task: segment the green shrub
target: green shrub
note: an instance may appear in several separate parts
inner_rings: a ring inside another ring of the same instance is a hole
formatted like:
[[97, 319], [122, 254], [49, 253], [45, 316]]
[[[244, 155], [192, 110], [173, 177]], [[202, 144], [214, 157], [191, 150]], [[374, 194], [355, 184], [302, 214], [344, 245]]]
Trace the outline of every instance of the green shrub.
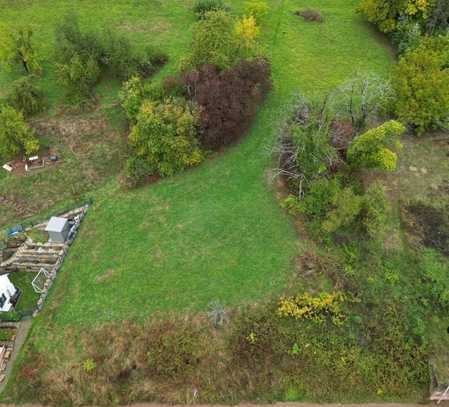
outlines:
[[67, 96], [74, 102], [79, 103], [85, 100], [93, 97], [94, 87], [98, 83], [100, 75], [100, 68], [97, 62], [93, 56], [89, 56], [85, 57], [79, 54], [74, 54], [67, 64], [58, 64], [57, 67], [58, 79], [67, 89]]
[[43, 92], [33, 84], [33, 78], [30, 76], [25, 76], [13, 82], [11, 90], [7, 97], [7, 103], [19, 111], [26, 117], [42, 112], [46, 107], [45, 98]]
[[73, 12], [68, 12], [63, 18], [60, 24], [56, 27], [55, 34], [55, 51], [56, 61], [60, 64], [69, 64], [73, 57], [77, 55], [84, 60], [93, 59], [97, 65], [100, 65], [104, 54], [104, 50], [101, 37], [97, 33], [91, 32], [82, 32], [80, 28], [77, 14]]
[[22, 153], [28, 156], [37, 152], [39, 148], [39, 142], [32, 131], [28, 126], [25, 121], [22, 114], [9, 106], [0, 106], [0, 157], [5, 160], [16, 158], [18, 154]]
[[[311, 223], [311, 228], [313, 232], [320, 234], [324, 233], [327, 235], [335, 233], [340, 229], [348, 226], [354, 223], [360, 213], [362, 206], [362, 197], [356, 195], [350, 187], [342, 188], [338, 179], [334, 178], [329, 179], [325, 178], [320, 178], [311, 183], [303, 199], [293, 206], [293, 210], [298, 209], [301, 213], [305, 214]], [[294, 204], [290, 201], [290, 205]]]
[[144, 99], [145, 95], [144, 86], [142, 80], [138, 76], [134, 76], [124, 83], [119, 93], [119, 97], [122, 107], [125, 112], [127, 117], [131, 122], [135, 121], [139, 111], [141, 105]]
[[103, 64], [104, 50], [101, 43], [101, 39], [97, 34], [90, 32], [85, 33], [81, 31], [78, 20], [78, 16], [74, 13], [68, 13], [63, 19], [56, 29], [56, 57], [58, 78], [61, 84], [67, 88], [67, 95], [70, 100], [76, 103], [82, 103], [87, 99], [92, 98], [95, 84], [99, 81], [101, 70], [104, 66]]
[[379, 182], [375, 182], [368, 188], [363, 197], [362, 210], [362, 222], [367, 235], [374, 240], [380, 241], [385, 234], [387, 228], [388, 216], [390, 206], [385, 195], [385, 188]]
[[0, 341], [11, 341], [13, 337], [15, 334], [15, 329], [0, 329]]
[[449, 68], [448, 64], [449, 56], [449, 36], [444, 37], [424, 37], [417, 48], [408, 50], [394, 68], [392, 82], [396, 96], [395, 107], [396, 113], [400, 120], [414, 126], [417, 132], [421, 133], [429, 129], [447, 126], [449, 119]]
[[336, 232], [340, 229], [349, 226], [354, 223], [361, 210], [362, 204], [362, 197], [355, 195], [352, 189], [348, 187], [344, 188], [334, 197], [330, 211], [327, 213], [326, 217], [323, 221], [321, 227], [324, 232], [331, 234]]
[[164, 176], [169, 176], [185, 168], [197, 165], [202, 161], [203, 155], [198, 146], [196, 135], [197, 113], [193, 108], [181, 100], [169, 99], [162, 103], [151, 101], [145, 101], [140, 108], [136, 122], [129, 136], [129, 142], [135, 155], [146, 160], [152, 173]]
[[301, 213], [302, 209], [301, 203], [298, 197], [294, 195], [291, 194], [281, 202], [281, 206], [287, 210], [291, 215], [296, 215], [300, 213]]
[[35, 46], [32, 39], [34, 32], [33, 28], [30, 26], [14, 26], [14, 28], [2, 26], [0, 26], [0, 63], [7, 67], [12, 67], [19, 65], [24, 69], [27, 74], [39, 74], [41, 71], [40, 63]]
[[420, 258], [419, 268], [422, 274], [422, 283], [427, 291], [426, 299], [427, 298], [432, 301], [433, 306], [439, 308], [445, 312], [448, 312], [449, 308], [449, 282], [447, 277], [449, 270], [447, 259], [431, 249], [424, 249], [423, 254]]
[[269, 12], [270, 9], [268, 4], [267, 4], [266, 0], [249, 0], [245, 2], [244, 7], [244, 14], [249, 16], [253, 16], [257, 21], [259, 21], [265, 17]]
[[152, 83], [150, 82], [144, 83], [142, 79], [137, 76], [133, 76], [123, 84], [119, 94], [119, 98], [122, 107], [128, 119], [131, 123], [135, 123], [140, 108], [144, 100], [150, 100], [162, 102], [168, 97], [181, 97], [183, 92], [172, 92], [166, 90], [165, 85], [161, 85], [158, 83]]
[[422, 33], [421, 25], [417, 22], [411, 21], [405, 18], [398, 23], [397, 28], [392, 37], [393, 41], [397, 48], [399, 54], [402, 54], [409, 49], [413, 49], [417, 47], [421, 39]]
[[341, 190], [340, 181], [336, 178], [320, 178], [311, 183], [309, 188], [303, 199], [300, 202], [300, 211], [312, 220], [315, 219], [324, 219], [327, 213], [335, 201]]
[[405, 127], [400, 123], [396, 121], [389, 121], [356, 137], [349, 146], [347, 154], [348, 161], [353, 167], [358, 168], [377, 169], [389, 171], [395, 171], [397, 162], [397, 154], [391, 148], [399, 149], [401, 145], [398, 138], [405, 132]]
[[226, 10], [226, 7], [223, 0], [197, 0], [195, 4], [193, 9], [195, 14], [197, 15], [198, 19], [202, 19], [205, 18], [207, 12], [213, 11]]
[[103, 41], [104, 63], [108, 68], [112, 74], [121, 80], [126, 80], [135, 75], [140, 75], [142, 70], [148, 69], [151, 70], [151, 63], [147, 60], [146, 62], [149, 66], [145, 66], [145, 62], [136, 56], [133, 51], [130, 41], [125, 37], [111, 30], [106, 30], [103, 34]]
[[126, 80], [136, 75], [146, 77], [154, 73], [156, 70], [167, 62], [167, 56], [160, 51], [150, 46], [146, 46], [141, 52], [136, 51], [129, 40], [113, 31], [108, 30], [103, 33], [103, 55], [102, 60], [111, 73], [121, 80]]
[[152, 74], [160, 67], [165, 64], [168, 58], [165, 54], [151, 46], [147, 45], [143, 50], [136, 50], [127, 38], [111, 30], [107, 30], [96, 32], [82, 32], [79, 26], [77, 14], [68, 13], [56, 30], [56, 54], [58, 75], [61, 83], [67, 87], [69, 97], [77, 102], [81, 102], [92, 97], [94, 88], [102, 73], [108, 72], [121, 80], [127, 80], [134, 76], [146, 77]]

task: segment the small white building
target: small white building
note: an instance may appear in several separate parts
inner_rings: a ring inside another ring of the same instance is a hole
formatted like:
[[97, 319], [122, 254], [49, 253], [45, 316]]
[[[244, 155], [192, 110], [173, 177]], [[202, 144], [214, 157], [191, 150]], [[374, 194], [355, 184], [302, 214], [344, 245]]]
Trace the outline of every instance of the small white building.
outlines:
[[0, 275], [0, 312], [4, 312], [9, 311], [13, 308], [15, 300], [17, 299], [18, 291], [16, 287], [11, 283], [7, 274], [3, 274], [5, 275]]
[[50, 240], [55, 243], [65, 243], [68, 237], [70, 230], [70, 225], [68, 219], [60, 217], [52, 217], [49, 222], [45, 230], [48, 232]]

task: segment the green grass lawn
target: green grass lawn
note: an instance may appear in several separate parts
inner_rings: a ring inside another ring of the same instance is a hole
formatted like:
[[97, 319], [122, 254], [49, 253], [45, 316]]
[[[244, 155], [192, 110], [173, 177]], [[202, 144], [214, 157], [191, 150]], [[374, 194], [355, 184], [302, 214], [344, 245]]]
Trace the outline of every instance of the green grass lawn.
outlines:
[[11, 281], [15, 287], [21, 290], [21, 295], [17, 304], [15, 308], [16, 311], [29, 311], [35, 309], [37, 302], [39, 298], [39, 294], [35, 293], [31, 285], [32, 281], [36, 275], [35, 273], [23, 272], [10, 273], [9, 277]]
[[[253, 301], [280, 291], [284, 287], [300, 245], [290, 219], [280, 208], [266, 173], [272, 164], [270, 150], [294, 94], [320, 95], [360, 72], [386, 73], [391, 60], [390, 51], [355, 12], [358, 1], [338, 0], [332, 2], [321, 0], [270, 0], [271, 10], [262, 27], [262, 41], [273, 64], [274, 90], [261, 108], [247, 137], [240, 143], [197, 168], [132, 192], [122, 191], [114, 178], [89, 192], [95, 199], [61, 271], [42, 314], [35, 321], [29, 343], [36, 343], [42, 350], [51, 345], [46, 341], [50, 331], [57, 336], [69, 325], [77, 329], [106, 320], [141, 319], [158, 310], [204, 309], [214, 299], [230, 306]], [[51, 61], [52, 33], [55, 25], [68, 9], [77, 9], [84, 27], [107, 26], [128, 34], [139, 47], [147, 42], [158, 45], [170, 55], [170, 63], [158, 76], [176, 71], [179, 58], [187, 52], [190, 39], [190, 29], [193, 22], [192, 1], [174, 0], [99, 0], [95, 2], [61, 0], [57, 2], [43, 0], [36, 3], [0, 1], [0, 21], [13, 22], [18, 18], [35, 23], [44, 55]], [[64, 100], [50, 68], [48, 64], [42, 83], [49, 94], [53, 113]], [[307, 23], [293, 14], [298, 8], [319, 8], [326, 19], [323, 24]], [[98, 90], [103, 105], [113, 101], [117, 91], [117, 83], [102, 82]], [[236, 13], [241, 11], [243, 1], [226, 1]], [[0, 87], [6, 86], [13, 74], [1, 74]]]
[[[96, 201], [58, 279], [51, 304], [41, 321], [53, 320], [60, 324], [87, 324], [105, 320], [129, 318], [143, 318], [155, 310], [201, 309], [214, 299], [230, 305], [253, 300], [282, 289], [296, 251], [297, 243], [292, 225], [280, 209], [267, 183], [265, 172], [270, 165], [270, 149], [287, 105], [295, 92], [319, 94], [350, 78], [357, 71], [384, 72], [389, 64], [388, 50], [378, 43], [354, 11], [357, 2], [339, 2], [328, 5], [319, 1], [305, 3], [272, 1], [272, 13], [263, 26], [263, 42], [272, 58], [275, 89], [261, 109], [247, 138], [218, 157], [196, 169], [133, 192], [123, 192], [114, 180], [95, 193]], [[139, 40], [149, 37], [169, 52], [172, 61], [164, 72], [176, 70], [177, 58], [187, 50], [190, 33], [184, 29], [194, 21], [190, 5], [184, 2], [170, 1], [159, 8], [123, 2], [114, 2], [106, 16], [99, 2], [89, 8], [78, 7], [86, 25], [91, 21], [122, 27], [132, 27], [138, 32], [129, 32]], [[306, 23], [292, 13], [300, 6], [320, 7], [326, 19], [324, 24]], [[35, 4], [33, 13], [40, 16], [48, 10], [44, 3]], [[67, 9], [61, 3], [50, 17], [55, 19]], [[233, 10], [238, 11], [238, 2], [233, 2]]]
[[[295, 253], [297, 244], [293, 227], [278, 205], [267, 183], [266, 171], [270, 166], [270, 150], [287, 106], [295, 92], [318, 95], [350, 78], [358, 71], [385, 73], [390, 61], [389, 50], [384, 47], [355, 13], [356, 1], [322, 2], [270, 1], [271, 11], [262, 28], [264, 46], [273, 63], [274, 91], [262, 107], [248, 136], [238, 145], [198, 168], [133, 192], [122, 192], [115, 180], [93, 192], [96, 201], [58, 279], [51, 301], [40, 323], [53, 319], [62, 325], [94, 323], [103, 320], [144, 317], [156, 310], [203, 308], [212, 300], [219, 300], [226, 304], [235, 304], [256, 299], [282, 288]], [[2, 21], [13, 21], [18, 14], [34, 23], [45, 55], [50, 60], [54, 25], [69, 8], [79, 11], [82, 24], [87, 27], [107, 25], [129, 34], [139, 47], [149, 40], [169, 53], [171, 62], [160, 75], [177, 70], [177, 60], [188, 50], [190, 38], [189, 28], [194, 21], [190, 2], [174, 1], [159, 2], [101, 1], [92, 3], [60, 1], [55, 5], [45, 1], [31, 4], [26, 8], [3, 3]], [[306, 23], [293, 14], [296, 9], [306, 6], [320, 8], [325, 18], [325, 24]], [[54, 110], [62, 100], [62, 93], [48, 68], [41, 83], [49, 91]], [[116, 90], [115, 84], [106, 83], [100, 85], [99, 94], [112, 96]], [[235, 12], [240, 12], [241, 2], [229, 2]], [[6, 83], [11, 76], [0, 76], [0, 84]]]

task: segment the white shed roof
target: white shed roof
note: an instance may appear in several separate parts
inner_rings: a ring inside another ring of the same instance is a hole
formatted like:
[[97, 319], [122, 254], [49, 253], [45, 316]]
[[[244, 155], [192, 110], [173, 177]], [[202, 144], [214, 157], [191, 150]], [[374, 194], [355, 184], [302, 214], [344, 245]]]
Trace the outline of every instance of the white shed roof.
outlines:
[[62, 232], [64, 229], [68, 221], [68, 219], [59, 217], [52, 217], [48, 223], [48, 224], [45, 230], [48, 232]]

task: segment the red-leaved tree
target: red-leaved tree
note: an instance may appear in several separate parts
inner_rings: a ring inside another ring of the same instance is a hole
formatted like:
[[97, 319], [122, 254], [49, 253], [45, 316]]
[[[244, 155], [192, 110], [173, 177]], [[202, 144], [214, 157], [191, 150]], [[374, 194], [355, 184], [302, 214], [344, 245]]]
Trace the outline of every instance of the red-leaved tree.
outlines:
[[184, 74], [182, 80], [188, 96], [196, 102], [200, 109], [200, 140], [203, 147], [207, 149], [216, 150], [239, 139], [248, 128], [256, 112], [258, 104], [262, 101], [272, 86], [271, 77], [271, 65], [264, 59], [258, 58], [251, 60], [244, 60], [228, 70], [220, 71], [215, 67], [210, 65], [204, 65], [199, 69]]

